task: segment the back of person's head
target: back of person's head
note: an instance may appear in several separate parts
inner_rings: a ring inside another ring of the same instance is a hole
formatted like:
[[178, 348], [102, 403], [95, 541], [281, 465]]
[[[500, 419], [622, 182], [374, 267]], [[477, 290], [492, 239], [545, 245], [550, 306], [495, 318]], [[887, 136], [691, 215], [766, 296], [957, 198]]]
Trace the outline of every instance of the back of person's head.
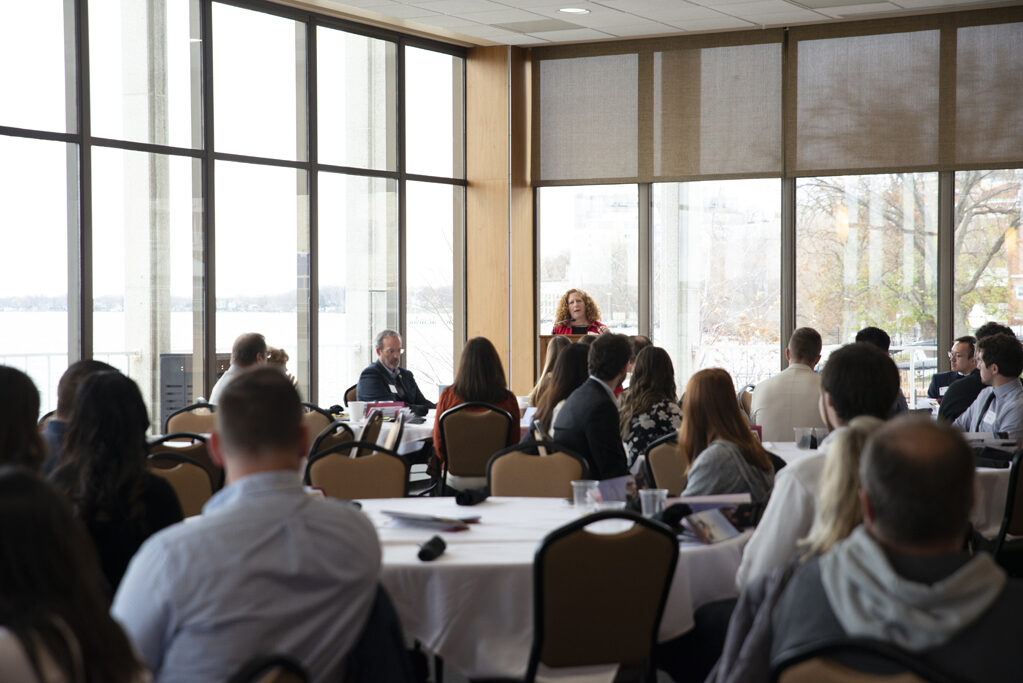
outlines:
[[83, 359], [71, 364], [63, 374], [58, 383], [58, 393], [55, 417], [64, 420], [69, 420], [73, 412], [74, 400], [78, 389], [83, 380], [93, 373], [107, 371], [116, 371], [115, 368], [104, 362], [92, 359]]
[[1010, 378], [1019, 377], [1023, 371], [1023, 346], [1016, 337], [1002, 333], [985, 336], [977, 341], [977, 348], [982, 356], [984, 364], [988, 366], [997, 365], [999, 375]]
[[630, 431], [632, 417], [646, 412], [654, 404], [663, 400], [677, 401], [677, 391], [673, 365], [669, 355], [662, 347], [648, 346], [642, 349], [636, 357], [629, 388], [620, 398], [620, 426], [623, 436]]
[[39, 393], [31, 378], [20, 370], [6, 366], [0, 366], [0, 464], [18, 465], [37, 471], [46, 455], [46, 448], [39, 434], [37, 423], [39, 418], [40, 400]]
[[863, 520], [858, 495], [860, 487], [859, 471], [862, 452], [869, 437], [885, 423], [881, 419], [865, 415], [854, 418], [845, 429], [838, 431], [829, 441], [829, 447], [820, 479], [818, 501], [813, 525], [809, 534], [800, 544], [805, 549], [804, 557], [825, 553], [837, 542], [847, 537]]
[[899, 389], [899, 375], [897, 366], [885, 352], [873, 344], [859, 342], [844, 346], [831, 353], [821, 373], [821, 390], [829, 395], [838, 418], [845, 423], [860, 415], [870, 415], [883, 419], [887, 417], [896, 399]]
[[474, 337], [466, 342], [462, 352], [457, 373], [451, 386], [451, 390], [466, 402], [477, 401], [496, 403], [506, 398], [508, 394], [506, 378], [500, 358], [492, 342], [484, 337]]
[[874, 531], [882, 540], [906, 546], [920, 546], [960, 540], [964, 537], [973, 498], [974, 460], [972, 451], [958, 430], [951, 426], [919, 416], [902, 416], [887, 423], [872, 436], [865, 446], [860, 467], [861, 486], [869, 501]]
[[581, 337], [580, 338], [577, 343], [583, 344], [588, 347], [594, 343], [598, 337], [595, 335], [590, 335], [588, 334]]
[[1015, 333], [1009, 327], [993, 321], [989, 321], [975, 330], [975, 339], [979, 340], [984, 337], [990, 336], [996, 334], [1006, 334], [1015, 337]]
[[587, 380], [588, 376], [587, 362], [589, 346], [579, 343], [573, 343], [560, 354], [552, 370], [550, 379], [542, 395], [538, 401], [535, 419], [548, 430], [552, 426], [550, 421], [552, 417], [554, 408]]
[[0, 626], [9, 630], [18, 640], [36, 671], [38, 680], [53, 680], [42, 675], [40, 661], [51, 657], [65, 681], [109, 681], [115, 683], [141, 680], [142, 669], [124, 633], [111, 617], [101, 589], [102, 579], [95, 550], [83, 524], [73, 516], [70, 504], [45, 482], [25, 469], [0, 466]]
[[631, 353], [630, 355], [631, 359], [636, 359], [641, 351], [645, 348], [652, 347], [652, 342], [648, 337], [641, 335], [631, 335], [629, 339]]
[[277, 366], [282, 370], [290, 359], [289, 354], [284, 349], [268, 346], [266, 353], [267, 363], [271, 365]]
[[788, 349], [791, 361], [806, 364], [812, 364], [820, 357], [822, 346], [822, 337], [815, 329], [808, 327], [802, 327], [795, 330], [788, 341]]
[[587, 363], [589, 373], [603, 381], [608, 381], [617, 377], [625, 368], [630, 358], [631, 351], [628, 339], [625, 335], [610, 333], [605, 333], [598, 336], [590, 346]]
[[110, 511], [120, 503], [127, 502], [133, 509], [131, 516], [142, 513], [137, 506], [144, 483], [143, 477], [146, 455], [146, 435], [150, 422], [140, 390], [134, 381], [117, 371], [101, 371], [88, 375], [81, 384], [75, 398], [72, 416], [67, 428], [60, 470], [53, 475], [64, 487], [84, 518], [101, 511]]
[[873, 345], [886, 352], [889, 350], [891, 341], [890, 336], [883, 330], [877, 327], [869, 326], [860, 330], [856, 335], [855, 342], [865, 342]]
[[384, 329], [377, 334], [374, 341], [374, 346], [377, 351], [383, 350], [383, 341], [392, 337], [397, 338], [400, 343], [401, 338], [399, 333], [397, 331], [390, 329]]
[[232, 350], [231, 363], [239, 367], [247, 367], [255, 364], [259, 361], [261, 357], [265, 358], [267, 354], [267, 347], [265, 339], [263, 335], [258, 333], [246, 333], [239, 336], [235, 341]]
[[285, 375], [273, 368], [258, 367], [243, 372], [225, 388], [215, 414], [215, 423], [224, 454], [228, 457], [257, 457], [264, 453], [297, 450], [302, 438], [302, 407], [297, 391]]
[[679, 434], [679, 448], [688, 470], [699, 455], [712, 441], [719, 439], [735, 443], [749, 463], [768, 471], [773, 468], [767, 453], [751, 430], [748, 422], [741, 412], [732, 379], [729, 373], [721, 368], [709, 368], [694, 373], [687, 384], [682, 405], [682, 424]]
[[541, 378], [553, 369], [555, 363], [559, 355], [572, 343], [570, 338], [564, 335], [555, 335], [549, 340], [546, 351], [544, 368], [541, 374]]

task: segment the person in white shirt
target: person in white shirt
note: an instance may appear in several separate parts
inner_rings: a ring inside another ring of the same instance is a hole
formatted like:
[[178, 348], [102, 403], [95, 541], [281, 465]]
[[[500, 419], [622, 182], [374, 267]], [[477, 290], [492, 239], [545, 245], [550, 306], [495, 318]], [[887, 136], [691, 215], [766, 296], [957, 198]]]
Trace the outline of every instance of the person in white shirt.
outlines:
[[1020, 375], [1023, 370], [1023, 346], [1015, 337], [1001, 333], [978, 339], [976, 350], [976, 363], [984, 388], [966, 411], [955, 420], [954, 425], [965, 432], [1007, 433], [1009, 439], [1023, 439], [1023, 387], [1020, 382]]
[[831, 432], [821, 445], [818, 453], [807, 456], [781, 469], [775, 479], [775, 485], [761, 521], [746, 547], [736, 577], [736, 584], [741, 589], [755, 578], [788, 561], [796, 551], [798, 541], [809, 533], [815, 516], [819, 482], [831, 437], [858, 415], [870, 415], [882, 419], [887, 418], [899, 388], [898, 369], [887, 353], [868, 343], [859, 342], [844, 346], [831, 354], [821, 374], [821, 412]]
[[266, 363], [268, 359], [267, 345], [263, 335], [256, 333], [246, 333], [239, 336], [235, 341], [232, 348], [231, 364], [227, 371], [218, 379], [211, 391], [208, 402], [215, 405], [219, 403], [220, 397], [225, 388], [245, 369]]
[[819, 333], [811, 327], [797, 328], [790, 338], [785, 353], [789, 365], [783, 372], [759, 383], [753, 391], [751, 407], [751, 424], [761, 426], [763, 441], [791, 441], [794, 437], [794, 427], [824, 427], [825, 424], [818, 407], [820, 395], [820, 376], [812, 371], [821, 358], [822, 339]]

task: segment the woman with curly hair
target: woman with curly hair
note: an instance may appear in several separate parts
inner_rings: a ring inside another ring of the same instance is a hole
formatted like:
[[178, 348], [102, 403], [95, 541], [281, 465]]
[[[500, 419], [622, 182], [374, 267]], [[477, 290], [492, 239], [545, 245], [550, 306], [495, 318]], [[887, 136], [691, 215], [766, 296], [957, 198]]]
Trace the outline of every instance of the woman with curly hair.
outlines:
[[39, 416], [40, 400], [39, 393], [31, 378], [20, 370], [6, 366], [0, 366], [0, 464], [19, 465], [37, 472], [48, 452], [37, 427]]
[[102, 569], [111, 593], [115, 592], [131, 558], [148, 536], [183, 519], [181, 507], [174, 491], [166, 481], [148, 471], [146, 437], [149, 421], [141, 394], [134, 381], [120, 373], [107, 371], [90, 375], [79, 388], [64, 443], [64, 453], [61, 463], [51, 476], [54, 486], [68, 497], [78, 518], [84, 522], [96, 546]]
[[599, 320], [601, 316], [600, 310], [596, 304], [584, 291], [576, 289], [570, 289], [559, 300], [555, 313], [555, 322], [552, 334], [558, 335], [565, 334], [598, 334], [606, 332], [610, 329]]
[[102, 580], [95, 552], [82, 524], [73, 517], [69, 503], [37, 476], [21, 468], [0, 467], [0, 681], [137, 683], [151, 680], [121, 629], [109, 614], [108, 602], [101, 590]]
[[752, 431], [740, 410], [731, 376], [726, 370], [718, 368], [700, 370], [692, 376], [687, 384], [682, 407], [682, 424], [679, 434], [679, 450], [686, 467], [687, 482], [681, 496], [695, 496], [740, 493], [750, 493], [753, 503], [766, 502], [774, 483], [774, 469], [768, 454]]
[[662, 348], [651, 346], [642, 349], [636, 357], [629, 388], [619, 399], [620, 430], [631, 462], [646, 450], [653, 441], [662, 436], [678, 431], [681, 425], [682, 413], [677, 397], [673, 365], [669, 354]]

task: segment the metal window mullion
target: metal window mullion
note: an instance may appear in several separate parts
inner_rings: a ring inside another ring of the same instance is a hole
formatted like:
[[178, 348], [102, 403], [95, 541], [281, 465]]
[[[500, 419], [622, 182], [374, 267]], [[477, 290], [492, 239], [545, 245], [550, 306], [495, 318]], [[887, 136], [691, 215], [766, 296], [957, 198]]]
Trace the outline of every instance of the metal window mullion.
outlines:
[[783, 371], [788, 365], [785, 355], [788, 339], [796, 327], [796, 270], [797, 264], [796, 241], [796, 179], [792, 177], [784, 177], [781, 181], [781, 283], [780, 339], [779, 343], [780, 367]]
[[651, 333], [653, 276], [652, 269], [652, 183], [639, 183], [638, 188], [638, 246], [639, 310], [638, 333], [649, 338]]
[[939, 371], [948, 371], [950, 367], [949, 359], [941, 352], [950, 348], [955, 334], [954, 327], [954, 256], [955, 172], [945, 171], [938, 174], [938, 246], [937, 269], [938, 282], [937, 303], [937, 358]]
[[309, 273], [308, 352], [308, 389], [310, 400], [318, 405], [318, 354], [319, 348], [318, 311], [319, 307], [318, 284], [318, 132], [318, 101], [316, 24], [311, 21], [306, 23], [307, 28], [306, 49], [307, 81], [306, 85], [307, 107], [307, 154], [309, 167], [307, 180], [308, 194], [307, 206], [308, 214]]
[[216, 292], [215, 253], [215, 174], [213, 96], [212, 7], [212, 0], [202, 0], [200, 25], [202, 52], [201, 76], [202, 80], [202, 122], [204, 153], [202, 167], [203, 196], [202, 200], [204, 229], [203, 234], [203, 271], [204, 293], [203, 316], [204, 324], [203, 347], [204, 370], [203, 375], [204, 395], [208, 396], [216, 379], [217, 362], [216, 351]]
[[[407, 317], [406, 313], [407, 289], [406, 257], [407, 195], [405, 116], [406, 99], [405, 86], [405, 40], [399, 40], [396, 52], [396, 119], [398, 190], [398, 258], [397, 309], [399, 318], [397, 328], [403, 340], [407, 339]], [[406, 351], [403, 351], [402, 363], [407, 363]]]
[[[69, 254], [70, 277], [74, 280], [78, 290], [77, 304], [78, 310], [77, 326], [69, 325], [69, 335], [74, 335], [73, 327], [77, 327], [77, 358], [92, 358], [94, 350], [93, 338], [92, 225], [91, 103], [89, 71], [88, 6], [87, 0], [78, 3], [75, 22], [78, 85], [77, 90], [77, 117], [79, 140], [79, 174], [78, 181], [79, 203], [79, 233], [77, 254]], [[69, 362], [75, 354], [69, 352]], [[72, 344], [69, 351], [75, 348]]]

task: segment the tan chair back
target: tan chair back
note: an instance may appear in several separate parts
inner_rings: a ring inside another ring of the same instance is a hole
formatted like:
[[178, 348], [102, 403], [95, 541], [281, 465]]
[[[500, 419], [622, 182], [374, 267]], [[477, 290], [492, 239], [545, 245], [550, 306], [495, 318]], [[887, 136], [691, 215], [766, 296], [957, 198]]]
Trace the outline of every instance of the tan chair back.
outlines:
[[400, 411], [395, 421], [392, 425], [385, 437], [382, 445], [387, 449], [394, 450], [400, 445], [407, 417], [406, 412]]
[[313, 409], [303, 413], [302, 418], [303, 423], [308, 427], [309, 434], [320, 434], [325, 428], [331, 424], [331, 419], [326, 415]]
[[563, 452], [556, 452], [545, 455], [536, 455], [515, 451], [494, 455], [488, 467], [488, 481], [492, 496], [572, 498], [571, 481], [585, 478], [584, 473], [585, 464], [577, 458]]
[[514, 424], [508, 413], [488, 404], [461, 404], [465, 406], [478, 406], [483, 409], [458, 406], [446, 412], [440, 417], [446, 470], [450, 474], [463, 477], [486, 477], [487, 464], [491, 456], [508, 445], [509, 431]]
[[203, 505], [213, 496], [213, 483], [208, 472], [199, 463], [174, 453], [160, 453], [149, 456], [149, 471], [167, 481], [175, 491], [185, 517], [201, 514]]
[[394, 452], [374, 444], [358, 441], [352, 444], [361, 452], [365, 451], [367, 455], [354, 458], [349, 456], [348, 443], [342, 444], [326, 451], [321, 451], [311, 457], [306, 469], [305, 479], [307, 484], [322, 489], [327, 496], [346, 500], [403, 497], [407, 494], [409, 465]]
[[[376, 444], [382, 427], [383, 415], [379, 409], [372, 409], [358, 435], [357, 441], [369, 444]], [[350, 456], [354, 458], [362, 457], [372, 452], [372, 449], [358, 448]]]
[[322, 451], [327, 450], [341, 443], [355, 440], [355, 436], [348, 424], [340, 421], [335, 421], [330, 424], [324, 429], [320, 431], [312, 441], [310, 448], [309, 455]]
[[669, 440], [654, 446], [647, 451], [646, 458], [656, 487], [668, 489], [670, 496], [678, 496], [685, 487], [685, 463], [679, 450], [677, 442]]
[[[220, 488], [223, 478], [223, 469], [212, 460], [207, 443], [202, 435], [182, 432], [167, 435], [150, 443], [148, 447], [148, 454], [153, 455], [166, 453], [172, 456], [179, 455], [191, 459], [205, 469], [213, 483], [215, 491]], [[192, 444], [169, 446], [166, 443], [179, 443], [190, 440]]]
[[344, 405], [348, 406], [351, 401], [357, 400], [357, 384], [348, 388], [345, 392], [343, 398]]
[[168, 433], [187, 432], [201, 434], [210, 434], [214, 428], [214, 413], [207, 407], [200, 407], [191, 410], [174, 414], [168, 419], [165, 431]]
[[[628, 512], [610, 511], [587, 516], [549, 534], [537, 552], [534, 614], [536, 634], [527, 680], [533, 680], [538, 662], [554, 668], [621, 663], [636, 665], [648, 662], [677, 562], [678, 544], [673, 533], [664, 526]], [[593, 533], [585, 527], [603, 519], [633, 525], [617, 533]], [[599, 567], [601, 571], [580, 571], [581, 567]], [[594, 596], [613, 596], [614, 600], [600, 600]]]
[[796, 664], [782, 671], [778, 678], [778, 683], [925, 683], [925, 679], [910, 672], [903, 672], [895, 674], [872, 674], [854, 670], [825, 657], [816, 657]]

